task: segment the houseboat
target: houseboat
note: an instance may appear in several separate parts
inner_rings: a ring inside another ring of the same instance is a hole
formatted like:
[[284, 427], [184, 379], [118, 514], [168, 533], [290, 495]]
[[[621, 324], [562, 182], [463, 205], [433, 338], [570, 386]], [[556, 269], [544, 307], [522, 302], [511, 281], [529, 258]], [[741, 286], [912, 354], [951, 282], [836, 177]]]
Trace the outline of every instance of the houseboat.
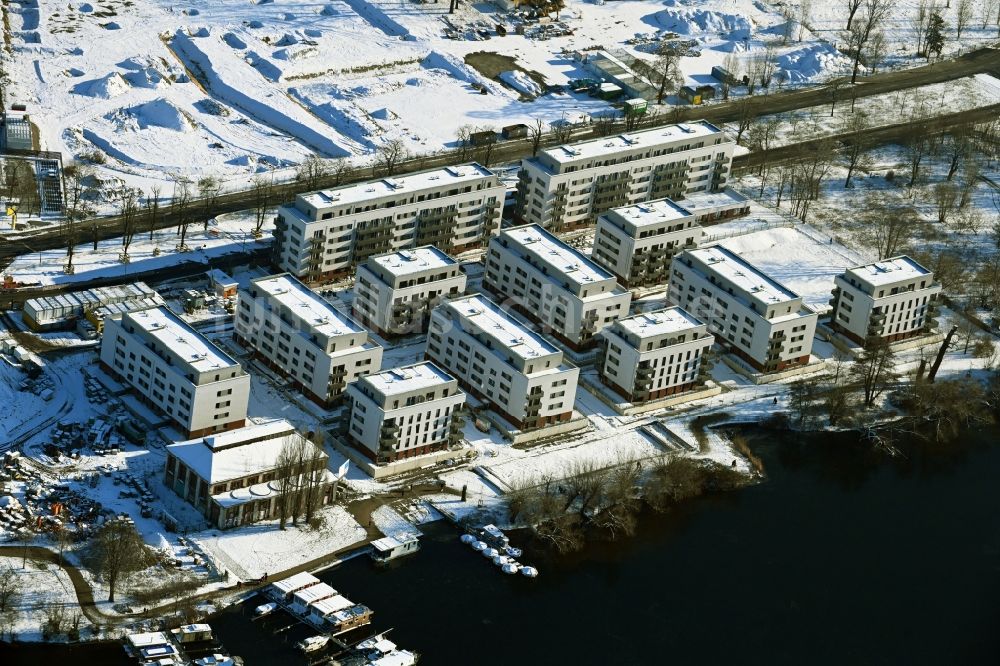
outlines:
[[177, 647], [165, 632], [144, 632], [131, 634], [125, 637], [124, 651], [142, 666], [183, 666], [185, 662]]
[[291, 602], [294, 594], [306, 588], [320, 583], [320, 580], [311, 574], [304, 572], [293, 575], [270, 585], [265, 594], [271, 599], [282, 604], [287, 604]]
[[406, 555], [413, 554], [419, 550], [419, 542], [416, 534], [410, 534], [408, 535], [399, 535], [395, 537], [383, 537], [372, 542], [371, 557], [376, 564], [380, 566], [384, 566], [390, 561]]

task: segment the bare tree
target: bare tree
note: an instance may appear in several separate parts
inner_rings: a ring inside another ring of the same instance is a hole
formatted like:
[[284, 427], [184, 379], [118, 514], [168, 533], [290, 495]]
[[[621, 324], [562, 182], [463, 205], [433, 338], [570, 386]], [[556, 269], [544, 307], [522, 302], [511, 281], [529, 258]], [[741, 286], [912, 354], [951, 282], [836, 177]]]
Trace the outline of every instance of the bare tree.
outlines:
[[973, 0], [957, 0], [955, 11], [955, 19], [956, 39], [960, 40], [964, 29], [972, 22], [974, 15], [974, 7]]
[[191, 221], [190, 216], [190, 204], [192, 183], [186, 176], [180, 176], [174, 179], [173, 188], [172, 207], [177, 217], [179, 238], [178, 251], [185, 251], [188, 249], [186, 245], [186, 235], [188, 227]]
[[666, 94], [678, 88], [682, 80], [682, 76], [679, 69], [680, 56], [669, 42], [662, 42], [658, 50], [657, 56], [653, 66], [657, 88], [657, 103], [662, 104]]
[[749, 96], [740, 98], [736, 103], [737, 111], [737, 131], [736, 142], [739, 143], [743, 135], [750, 127], [757, 116], [756, 108]]
[[870, 164], [870, 144], [867, 133], [871, 126], [870, 120], [866, 113], [858, 112], [848, 116], [844, 128], [849, 135], [845, 140], [846, 144], [842, 152], [847, 162], [847, 173], [845, 181], [845, 188], [853, 187], [851, 181], [855, 172], [860, 169], [866, 169]]
[[864, 213], [862, 214], [863, 230], [861, 234], [862, 240], [873, 249], [880, 260], [898, 255], [909, 240], [917, 220], [916, 212], [912, 208], [891, 204], [880, 193], [872, 192], [865, 199]]
[[723, 68], [729, 73], [730, 77], [721, 81], [720, 89], [722, 100], [729, 100], [731, 87], [735, 81], [739, 80], [741, 74], [740, 69], [741, 67], [739, 59], [735, 53], [730, 52], [726, 54], [723, 60]]
[[812, 0], [800, 0], [799, 7], [797, 41], [801, 42], [804, 36], [804, 32], [811, 19], [812, 4]]
[[939, 224], [945, 224], [950, 214], [955, 210], [958, 198], [958, 191], [954, 184], [947, 181], [943, 181], [936, 184], [933, 189], [933, 198], [937, 215], [937, 220]]
[[918, 134], [910, 137], [904, 144], [904, 153], [906, 154], [910, 170], [910, 177], [907, 185], [912, 188], [920, 180], [922, 161], [930, 154], [932, 146], [931, 140], [922, 134]]
[[383, 175], [388, 176], [394, 175], [400, 163], [407, 158], [408, 152], [400, 139], [393, 139], [384, 143], [378, 148], [376, 156], [376, 167], [382, 171]]
[[79, 240], [79, 225], [82, 219], [94, 213], [88, 201], [91, 188], [91, 182], [93, 175], [89, 167], [75, 163], [70, 163], [63, 168], [64, 223], [63, 228], [67, 242], [67, 255], [65, 269], [66, 274], [72, 274], [74, 270], [73, 262], [75, 247]]
[[159, 218], [159, 213], [161, 186], [158, 184], [151, 186], [149, 194], [145, 199], [144, 207], [149, 237], [149, 241], [152, 242]]
[[0, 569], [0, 614], [4, 614], [13, 610], [17, 603], [21, 589], [21, 578], [17, 571], [12, 567], [3, 565]]
[[980, 4], [981, 20], [981, 27], [985, 32], [990, 22], [992, 17], [996, 15], [998, 18], [998, 23], [1000, 23], [1000, 0], [981, 0]]
[[456, 143], [459, 149], [459, 153], [458, 157], [460, 161], [465, 161], [469, 159], [469, 152], [472, 146], [471, 139], [474, 129], [471, 125], [466, 124], [458, 127], [456, 131]]
[[848, 44], [849, 53], [853, 59], [851, 83], [856, 83], [862, 60], [867, 44], [877, 28], [883, 24], [892, 6], [892, 0], [864, 0], [864, 14], [849, 27]]
[[544, 125], [541, 117], [536, 117], [533, 123], [530, 125], [528, 130], [532, 148], [532, 155], [534, 158], [538, 154], [544, 134]]
[[889, 47], [884, 30], [875, 30], [872, 34], [868, 42], [864, 58], [870, 74], [874, 75], [885, 60], [888, 54]]
[[121, 236], [122, 251], [119, 258], [122, 263], [130, 263], [129, 249], [138, 230], [139, 210], [136, 190], [125, 185], [118, 193], [118, 211], [121, 224], [122, 238]]
[[[485, 125], [477, 128], [476, 132], [483, 133], [489, 132], [491, 134], [490, 138], [485, 138], [478, 148], [478, 160], [483, 166], [488, 168], [491, 164], [494, 151], [496, 147], [496, 130], [491, 126]], [[486, 136], [484, 133], [480, 136]]]
[[150, 557], [142, 538], [130, 522], [119, 519], [112, 519], [104, 524], [96, 535], [97, 569], [108, 584], [109, 592], [108, 602], [114, 602], [117, 584], [132, 574], [150, 565]]
[[863, 397], [863, 405], [868, 408], [874, 406], [875, 402], [896, 379], [894, 354], [891, 346], [885, 339], [877, 338], [868, 342], [852, 367], [850, 373], [852, 378], [860, 385]]
[[926, 47], [925, 40], [929, 23], [931, 0], [919, 0], [910, 24], [916, 39], [915, 52], [917, 56], [923, 55]]
[[207, 231], [209, 224], [209, 220], [212, 216], [222, 187], [221, 181], [214, 177], [209, 175], [199, 179], [197, 185], [202, 204], [203, 229]]
[[253, 191], [253, 203], [255, 216], [254, 220], [253, 237], [259, 239], [262, 235], [262, 231], [266, 218], [268, 210], [271, 205], [272, 201], [273, 184], [270, 178], [266, 178], [261, 175], [254, 177], [252, 189]]
[[303, 184], [305, 190], [310, 191], [316, 190], [320, 185], [321, 180], [329, 174], [326, 163], [320, 158], [314, 154], [309, 154], [298, 167], [296, 171], [296, 179]]
[[852, 28], [853, 21], [857, 12], [862, 4], [863, 0], [846, 0], [847, 10], [847, 20], [845, 30], [849, 32]]

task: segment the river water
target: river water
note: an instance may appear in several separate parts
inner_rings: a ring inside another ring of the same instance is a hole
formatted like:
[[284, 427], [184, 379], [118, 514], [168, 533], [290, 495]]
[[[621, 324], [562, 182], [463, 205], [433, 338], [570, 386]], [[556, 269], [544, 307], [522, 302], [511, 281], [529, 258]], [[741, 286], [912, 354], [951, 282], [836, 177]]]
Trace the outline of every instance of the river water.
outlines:
[[[1000, 429], [973, 434], [946, 453], [904, 446], [905, 457], [888, 460], [842, 435], [780, 435], [754, 431], [749, 438], [769, 469], [766, 482], [740, 491], [696, 499], [668, 513], [643, 515], [636, 536], [612, 543], [594, 542], [580, 554], [554, 559], [529, 549], [524, 558], [542, 571], [538, 579], [502, 575], [488, 561], [459, 543], [455, 530], [441, 523], [430, 527], [418, 554], [382, 571], [363, 558], [354, 559], [320, 576], [346, 595], [373, 608], [377, 630], [392, 628], [391, 639], [422, 654], [422, 664], [529, 665], [779, 663], [1000, 664]], [[224, 643], [250, 666], [303, 663], [290, 646], [300, 633], [272, 635], [248, 620], [248, 609], [236, 607], [211, 620]], [[1, 664], [34, 664], [52, 653], [25, 648], [0, 649]], [[118, 646], [68, 655], [76, 663], [118, 663]]]

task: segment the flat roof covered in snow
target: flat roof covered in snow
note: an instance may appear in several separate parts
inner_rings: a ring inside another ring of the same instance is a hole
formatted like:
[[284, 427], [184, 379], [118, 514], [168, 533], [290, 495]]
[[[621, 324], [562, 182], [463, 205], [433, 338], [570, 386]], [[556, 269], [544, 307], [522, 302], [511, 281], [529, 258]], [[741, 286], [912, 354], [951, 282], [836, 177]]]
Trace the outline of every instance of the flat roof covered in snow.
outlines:
[[196, 475], [212, 484], [253, 475], [276, 467], [287, 440], [304, 439], [286, 419], [274, 419], [229, 431], [169, 445], [167, 450], [192, 470]]
[[595, 139], [574, 144], [555, 147], [545, 150], [544, 154], [557, 163], [567, 163], [579, 160], [605, 156], [623, 151], [641, 148], [650, 148], [683, 140], [702, 138], [713, 135], [721, 135], [721, 130], [706, 121], [695, 121], [688, 123], [683, 123]]
[[447, 188], [460, 184], [467, 184], [481, 179], [496, 177], [493, 172], [476, 163], [470, 163], [462, 165], [451, 166], [394, 177], [388, 177], [377, 180], [348, 185], [332, 189], [315, 191], [298, 195], [299, 199], [319, 210], [342, 205], [397, 195], [404, 195], [420, 191]]
[[313, 330], [328, 337], [366, 332], [361, 326], [335, 308], [327, 301], [288, 273], [254, 279], [251, 284], [272, 299], [285, 307], [295, 316], [304, 322]]
[[768, 276], [733, 252], [721, 246], [711, 247], [689, 250], [685, 252], [698, 260], [742, 291], [747, 297], [772, 305], [800, 299], [797, 294]]
[[321, 582], [318, 578], [307, 572], [300, 572], [280, 581], [273, 583], [272, 587], [283, 594], [286, 594]]
[[678, 332], [705, 325], [704, 323], [680, 307], [675, 306], [660, 310], [646, 313], [642, 313], [618, 320], [617, 324], [626, 331], [637, 336], [642, 339]]
[[924, 276], [931, 275], [930, 271], [909, 257], [904, 255], [871, 263], [866, 265], [848, 269], [846, 273], [865, 283], [875, 286], [879, 286]]
[[732, 188], [728, 187], [716, 192], [709, 191], [699, 192], [687, 195], [682, 202], [686, 209], [695, 214], [704, 209], [711, 209], [728, 206], [736, 206], [749, 205], [750, 199]]
[[504, 230], [499, 237], [509, 239], [512, 243], [538, 262], [553, 269], [549, 277], [553, 282], [558, 282], [554, 277], [561, 276], [577, 284], [582, 285], [607, 280], [613, 280], [614, 276], [578, 250], [566, 244], [538, 225], [528, 225]]
[[457, 261], [434, 246], [429, 245], [409, 250], [402, 250], [392, 253], [369, 258], [368, 261], [382, 268], [391, 275], [400, 276], [436, 268], [442, 268], [457, 265]]
[[497, 347], [507, 351], [524, 360], [530, 360], [541, 356], [559, 353], [559, 350], [502, 310], [494, 303], [480, 294], [447, 302], [441, 305], [450, 308], [458, 313], [472, 326], [496, 342]]
[[197, 372], [209, 372], [214, 369], [235, 367], [242, 368], [239, 364], [206, 338], [163, 305], [160, 306], [127, 312], [122, 315], [123, 321], [127, 320], [160, 342], [166, 350], [170, 350]]
[[617, 216], [638, 228], [642, 228], [665, 222], [671, 222], [684, 219], [693, 216], [692, 212], [681, 205], [669, 199], [661, 199], [613, 209], [607, 213], [612, 217]]
[[395, 395], [428, 388], [453, 381], [453, 377], [439, 368], [433, 363], [428, 361], [408, 366], [386, 370], [361, 377], [359, 381], [364, 382], [383, 395]]

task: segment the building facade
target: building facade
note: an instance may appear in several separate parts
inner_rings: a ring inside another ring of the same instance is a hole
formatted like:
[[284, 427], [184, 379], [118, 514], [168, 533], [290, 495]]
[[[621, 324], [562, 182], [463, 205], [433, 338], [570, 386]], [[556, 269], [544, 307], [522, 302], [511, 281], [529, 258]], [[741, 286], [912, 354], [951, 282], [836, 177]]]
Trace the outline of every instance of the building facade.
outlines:
[[708, 324], [708, 329], [718, 341], [759, 372], [772, 372], [809, 363], [818, 314], [803, 304], [802, 298], [722, 246], [683, 251], [672, 262], [668, 293], [669, 300]]
[[835, 279], [830, 320], [831, 327], [856, 342], [864, 344], [873, 339], [883, 339], [892, 342], [930, 332], [934, 328], [938, 294], [942, 291], [940, 284], [935, 283], [933, 273], [906, 255], [893, 258], [849, 269]]
[[522, 222], [537, 224], [554, 231], [570, 229], [593, 223], [600, 214], [610, 209], [662, 198], [682, 199], [692, 194], [715, 191], [725, 187], [728, 179], [735, 143], [725, 138], [721, 130], [707, 122], [699, 122], [667, 126], [548, 149], [531, 158], [522, 161], [517, 194], [517, 216]]
[[472, 163], [297, 195], [293, 204], [280, 207], [276, 219], [273, 261], [280, 269], [308, 282], [317, 282], [344, 275], [371, 256], [429, 245], [454, 253], [483, 246], [491, 234], [499, 228], [505, 191], [497, 176], [486, 168]]
[[185, 435], [192, 438], [242, 427], [245, 423], [251, 379], [239, 363], [230, 357], [164, 306], [120, 313], [105, 319], [100, 354], [101, 366], [116, 378], [128, 384], [143, 401], [171, 418]]
[[707, 332], [707, 325], [679, 307], [672, 307], [663, 310], [639, 314], [618, 321], [600, 333], [602, 351], [598, 361], [602, 382], [630, 402], [640, 404], [693, 389], [701, 385], [708, 367], [705, 361], [715, 337]]
[[[308, 502], [315, 508], [330, 503], [333, 493], [333, 476], [328, 469], [328, 456], [320, 447], [306, 439], [285, 419], [260, 421], [226, 433], [200, 437], [168, 446], [164, 475], [164, 483], [198, 510], [217, 528], [230, 528], [279, 517], [283, 510], [289, 518], [293, 505], [303, 509]], [[283, 497], [286, 501], [284, 507], [280, 506]]]
[[298, 389], [315, 402], [328, 407], [337, 403], [348, 383], [363, 375], [380, 369], [383, 348], [370, 340], [366, 330], [292, 276], [281, 274], [252, 280], [248, 290], [239, 292], [236, 310], [234, 339], [240, 344], [253, 350], [257, 358], [293, 381]]
[[389, 370], [362, 377], [347, 388], [348, 403], [345, 412], [345, 435], [352, 444], [376, 463], [387, 463], [445, 449], [461, 440], [464, 421], [463, 410], [466, 395], [459, 389], [457, 380], [429, 361], [413, 365]]
[[370, 258], [358, 268], [354, 288], [353, 314], [363, 323], [385, 336], [403, 335], [425, 332], [431, 311], [443, 298], [460, 296], [466, 288], [466, 276], [461, 270], [458, 262], [432, 245]]
[[583, 349], [595, 345], [595, 334], [619, 318], [628, 315], [631, 293], [619, 287], [614, 276], [582, 253], [561, 241], [544, 229], [535, 224], [504, 230], [490, 241], [485, 263], [483, 286], [500, 299], [511, 299], [519, 310], [533, 320], [547, 327], [552, 334], [574, 349]]
[[564, 361], [562, 352], [506, 313], [482, 295], [443, 302], [432, 311], [427, 344], [427, 356], [450, 374], [456, 377], [466, 391], [486, 402], [517, 429], [526, 430], [571, 420], [580, 369]]
[[613, 209], [598, 217], [592, 254], [593, 260], [615, 275], [623, 285], [632, 288], [665, 285], [669, 278], [669, 269], [672, 257], [683, 250], [697, 248], [704, 232], [690, 211], [669, 199], [661, 199], [631, 206]]

